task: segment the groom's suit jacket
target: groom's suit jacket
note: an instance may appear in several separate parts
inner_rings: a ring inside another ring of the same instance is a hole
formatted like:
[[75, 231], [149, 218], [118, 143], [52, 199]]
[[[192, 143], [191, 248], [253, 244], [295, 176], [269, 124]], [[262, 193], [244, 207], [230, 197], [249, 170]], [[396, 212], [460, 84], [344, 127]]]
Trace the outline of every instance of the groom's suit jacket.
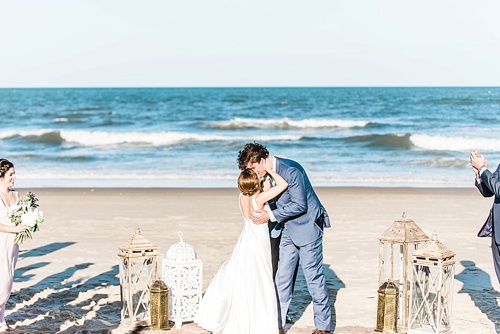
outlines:
[[[493, 236], [496, 243], [500, 245], [500, 185], [499, 174], [500, 164], [494, 173], [491, 173], [489, 170], [485, 170], [481, 175], [481, 183], [476, 182], [476, 186], [480, 192], [484, 197], [490, 197], [495, 196], [493, 205], [486, 221], [481, 229], [478, 234], [479, 237]], [[492, 230], [495, 233], [492, 236]]]
[[273, 201], [275, 205], [271, 205], [273, 215], [286, 229], [295, 245], [302, 246], [310, 243], [320, 238], [323, 234], [323, 228], [331, 226], [328, 214], [316, 194], [303, 167], [298, 163], [292, 160], [276, 157], [276, 172], [288, 182], [288, 188]]

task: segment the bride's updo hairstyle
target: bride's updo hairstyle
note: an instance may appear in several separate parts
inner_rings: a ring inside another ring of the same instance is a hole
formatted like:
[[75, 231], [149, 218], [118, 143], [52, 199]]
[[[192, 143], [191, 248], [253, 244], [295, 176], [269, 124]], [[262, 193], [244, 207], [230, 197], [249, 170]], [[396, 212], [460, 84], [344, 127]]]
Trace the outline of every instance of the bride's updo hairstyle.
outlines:
[[238, 178], [238, 187], [241, 192], [249, 196], [254, 195], [257, 191], [261, 190], [261, 186], [259, 177], [257, 173], [253, 170], [246, 167], [240, 174]]
[[9, 161], [6, 159], [0, 159], [0, 178], [6, 177], [5, 176], [6, 174], [9, 169], [14, 167], [14, 164]]

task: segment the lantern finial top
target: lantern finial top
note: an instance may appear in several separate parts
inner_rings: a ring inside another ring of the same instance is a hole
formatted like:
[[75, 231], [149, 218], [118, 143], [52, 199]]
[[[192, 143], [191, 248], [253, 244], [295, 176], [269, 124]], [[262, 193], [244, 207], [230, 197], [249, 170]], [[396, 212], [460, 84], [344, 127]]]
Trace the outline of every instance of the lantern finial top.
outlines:
[[193, 247], [189, 244], [185, 243], [182, 239], [183, 233], [179, 230], [178, 235], [180, 238], [180, 242], [173, 245], [169, 248], [166, 255], [166, 259], [170, 261], [179, 262], [191, 261], [196, 260], [196, 253]]
[[119, 247], [120, 255], [130, 254], [133, 253], [138, 253], [151, 252], [151, 254], [156, 253], [158, 246], [154, 244], [143, 236], [141, 235], [140, 228], [136, 227], [134, 236], [127, 241], [126, 243]]

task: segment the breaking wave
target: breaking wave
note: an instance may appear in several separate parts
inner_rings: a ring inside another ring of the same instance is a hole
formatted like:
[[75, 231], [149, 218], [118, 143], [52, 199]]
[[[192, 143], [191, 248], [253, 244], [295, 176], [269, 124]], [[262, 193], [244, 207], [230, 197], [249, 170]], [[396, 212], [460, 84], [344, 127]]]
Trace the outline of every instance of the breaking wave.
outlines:
[[417, 149], [433, 151], [444, 151], [467, 152], [474, 150], [482, 152], [500, 152], [500, 139], [483, 138], [449, 137], [437, 135], [413, 134], [373, 134], [371, 135], [357, 136], [345, 138], [347, 142], [355, 142], [364, 143], [368, 147], [376, 147], [392, 149]]
[[414, 134], [410, 136], [410, 140], [413, 145], [418, 148], [428, 150], [447, 151], [468, 152], [472, 150], [476, 150], [482, 152], [500, 152], [500, 139], [482, 138], [452, 137], [448, 137], [437, 135]]
[[165, 146], [174, 145], [186, 142], [229, 141], [252, 141], [256, 140], [265, 141], [298, 141], [302, 139], [302, 136], [294, 135], [280, 135], [226, 136], [206, 134], [200, 134], [176, 132], [117, 132], [74, 130], [37, 130], [33, 131], [7, 132], [0, 133], [0, 140], [16, 139], [20, 139], [31, 142], [59, 144], [57, 145], [69, 144], [85, 146], [118, 146], [122, 145], [135, 146]]
[[260, 119], [236, 118], [227, 121], [213, 122], [208, 123], [208, 127], [219, 129], [232, 129], [255, 128], [284, 129], [301, 129], [336, 128], [343, 128], [364, 127], [374, 123], [368, 121], [354, 120], [332, 120], [324, 119], [326, 120], [314, 119], [292, 120], [288, 118], [274, 119]]

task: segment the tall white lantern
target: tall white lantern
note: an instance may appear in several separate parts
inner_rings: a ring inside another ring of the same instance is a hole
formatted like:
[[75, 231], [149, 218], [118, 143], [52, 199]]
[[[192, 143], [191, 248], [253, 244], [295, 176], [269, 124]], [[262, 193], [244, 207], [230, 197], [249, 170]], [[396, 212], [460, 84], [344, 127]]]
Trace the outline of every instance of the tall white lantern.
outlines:
[[441, 333], [439, 334], [451, 333], [452, 303], [455, 259], [454, 258], [455, 254], [438, 241], [436, 233], [434, 233], [432, 239], [426, 243], [418, 250], [413, 253], [413, 273], [411, 282], [410, 301], [410, 318], [408, 334]]
[[120, 284], [121, 306], [121, 319], [127, 321], [131, 324], [138, 320], [145, 320], [149, 319], [150, 296], [150, 288], [158, 275], [158, 247], [142, 236], [137, 226], [134, 236], [127, 242], [119, 248], [120, 268], [119, 266]]
[[411, 273], [411, 264], [412, 254], [429, 238], [417, 225], [413, 220], [407, 219], [404, 212], [402, 219], [395, 221], [382, 235], [379, 239], [379, 287], [388, 282], [393, 282], [396, 286], [398, 291], [397, 312], [397, 329], [404, 331], [408, 328], [409, 304], [409, 296]]
[[193, 247], [182, 240], [183, 233], [179, 231], [180, 242], [171, 246], [167, 252], [166, 258], [162, 260], [162, 280], [166, 283], [170, 290], [169, 297], [169, 319], [175, 322], [175, 326], [177, 329], [181, 328], [183, 322], [193, 321], [199, 306], [202, 296], [202, 261], [196, 258], [196, 253]]

